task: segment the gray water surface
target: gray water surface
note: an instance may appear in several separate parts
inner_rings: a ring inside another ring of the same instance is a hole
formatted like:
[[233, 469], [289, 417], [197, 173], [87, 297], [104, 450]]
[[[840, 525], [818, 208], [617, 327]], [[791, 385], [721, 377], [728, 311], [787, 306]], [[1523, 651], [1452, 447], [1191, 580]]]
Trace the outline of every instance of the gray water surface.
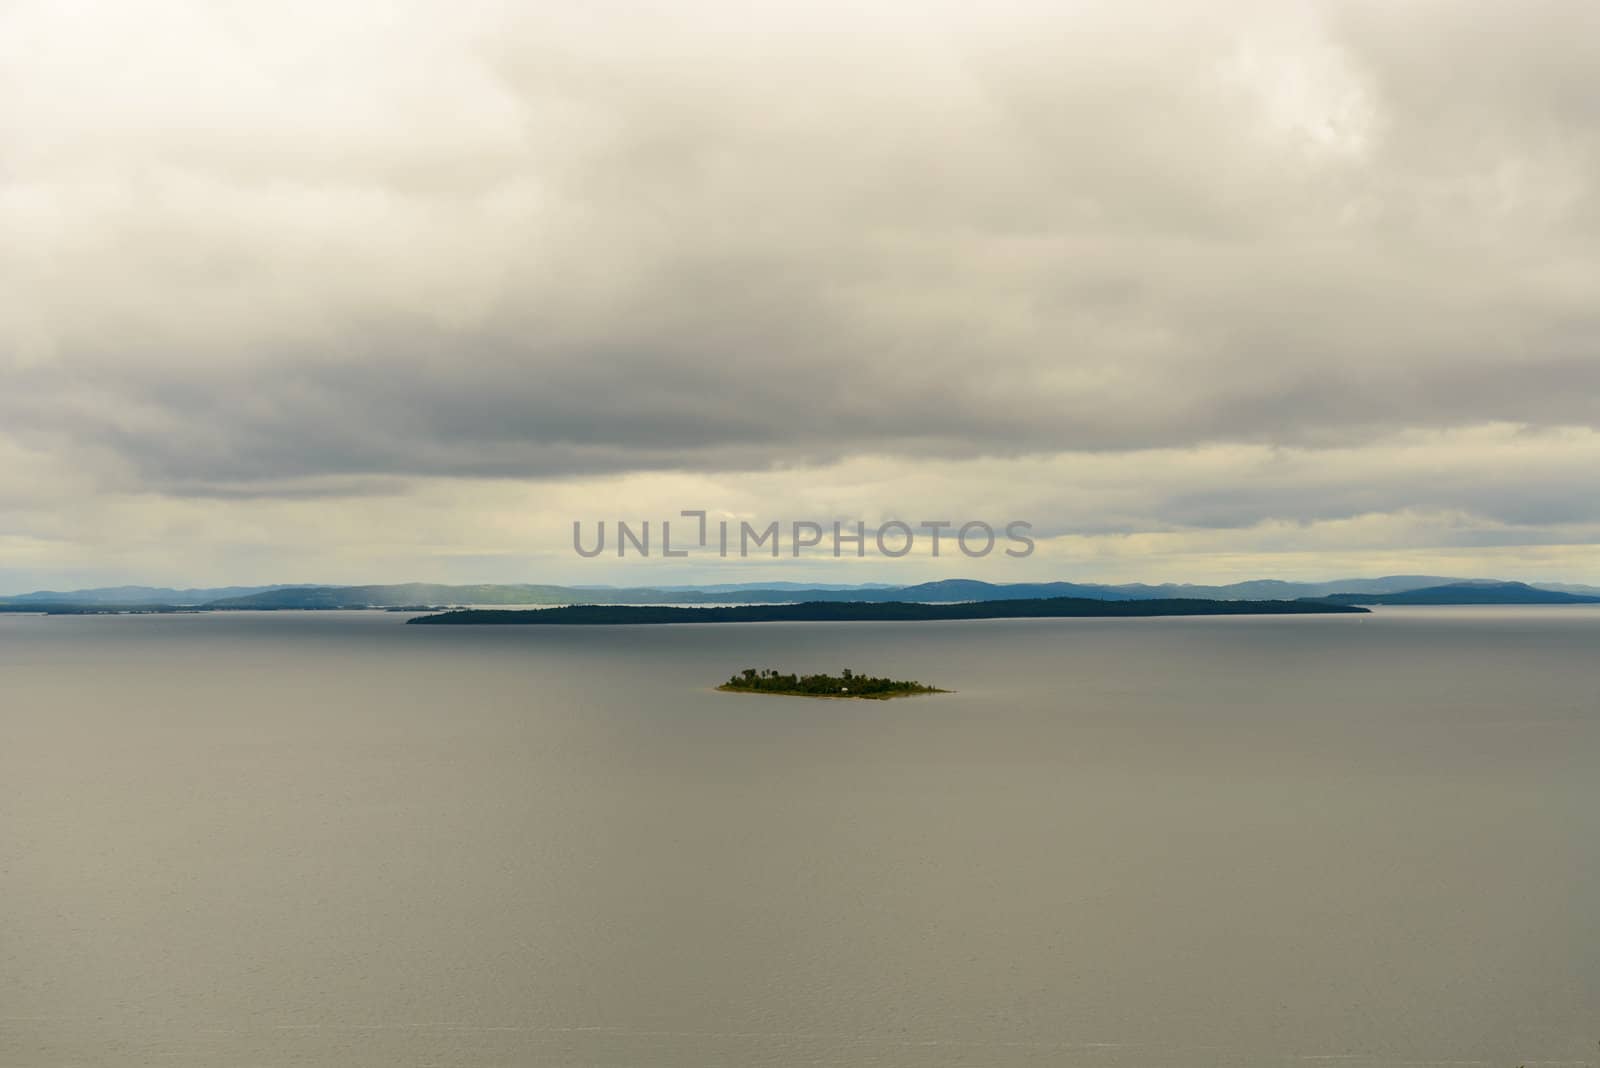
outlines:
[[[410, 628], [388, 613], [297, 613], [127, 617], [0, 617], [0, 1065], [441, 1066], [1044, 1065], [1600, 1065], [1600, 610], [1562, 609], [1388, 609], [1360, 617], [574, 628]], [[872, 703], [729, 695], [710, 688], [744, 666], [889, 673], [956, 689], [951, 695]]]

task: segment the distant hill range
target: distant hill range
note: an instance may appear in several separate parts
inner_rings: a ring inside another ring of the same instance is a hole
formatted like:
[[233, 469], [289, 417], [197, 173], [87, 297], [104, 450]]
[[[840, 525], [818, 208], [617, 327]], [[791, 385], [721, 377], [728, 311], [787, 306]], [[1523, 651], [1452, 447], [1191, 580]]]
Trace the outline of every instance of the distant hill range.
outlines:
[[200, 606], [220, 599], [248, 596], [284, 588], [280, 586], [239, 586], [181, 589], [141, 586], [120, 586], [66, 591], [41, 591], [0, 597], [0, 604], [101, 605], [110, 606], [143, 605]]
[[[804, 586], [788, 583], [644, 587], [580, 587], [549, 585], [489, 585], [457, 586], [422, 584], [340, 587], [286, 587], [215, 600], [208, 607], [223, 609], [390, 607], [429, 605], [601, 605], [838, 602], [966, 602], [1070, 597], [1112, 601], [1174, 599], [1242, 600], [1294, 600], [1344, 594], [1386, 594], [1452, 584], [1477, 585], [1471, 581], [1430, 576], [1393, 576], [1317, 583], [1256, 580], [1221, 586], [1163, 584], [1108, 585], [1061, 582], [996, 584], [970, 579], [949, 579], [904, 586]], [[1485, 581], [1485, 589], [1506, 584]]]
[[468, 606], [782, 604], [826, 602], [883, 603], [964, 603], [1068, 597], [1101, 601], [1188, 600], [1273, 600], [1325, 599], [1342, 604], [1551, 604], [1600, 603], [1600, 588], [1569, 584], [1538, 586], [1516, 582], [1411, 575], [1310, 583], [1258, 579], [1225, 585], [1161, 584], [1112, 585], [1059, 582], [997, 584], [968, 579], [950, 579], [904, 586], [864, 585], [805, 585], [787, 582], [646, 587], [568, 586], [538, 584], [447, 585], [420, 583], [351, 586], [293, 585], [180, 589], [132, 586], [70, 591], [43, 591], [0, 598], [0, 611], [106, 611], [190, 608], [217, 610], [333, 609]]

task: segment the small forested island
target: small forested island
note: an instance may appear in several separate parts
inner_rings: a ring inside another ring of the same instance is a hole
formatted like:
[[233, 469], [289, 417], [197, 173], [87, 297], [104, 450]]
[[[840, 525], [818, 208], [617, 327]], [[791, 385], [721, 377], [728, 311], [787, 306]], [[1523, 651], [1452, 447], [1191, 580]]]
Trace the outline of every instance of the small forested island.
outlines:
[[847, 668], [838, 676], [822, 674], [809, 675], [783, 674], [776, 671], [747, 668], [716, 689], [725, 692], [754, 693], [825, 698], [847, 698], [880, 700], [920, 694], [944, 693], [948, 691], [918, 682], [860, 675]]

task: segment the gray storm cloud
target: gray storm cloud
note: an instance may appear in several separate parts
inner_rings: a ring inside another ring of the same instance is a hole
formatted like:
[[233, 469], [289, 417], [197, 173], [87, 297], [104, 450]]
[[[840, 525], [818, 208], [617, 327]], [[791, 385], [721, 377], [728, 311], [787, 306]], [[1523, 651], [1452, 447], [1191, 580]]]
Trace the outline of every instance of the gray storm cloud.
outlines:
[[[182, 497], [301, 494], [319, 480], [354, 489], [411, 478], [588, 478], [644, 471], [749, 471], [877, 456], [899, 461], [1170, 451], [1229, 445], [1368, 452], [1307, 504], [1291, 488], [1236, 485], [1160, 495], [1129, 523], [1157, 526], [1426, 507], [1559, 519], [1560, 503], [1484, 497], [1469, 477], [1440, 483], [1413, 449], [1385, 452], [1397, 435], [1507, 424], [1535, 431], [1600, 423], [1600, 8], [1544, 3], [1325, 3], [888, 5], [867, 16], [842, 5], [584, 6], [581, 12], [495, 4], [8, 4], [0, 19], [0, 435], [101, 487]], [[1566, 465], [1530, 484], [1585, 491]]]

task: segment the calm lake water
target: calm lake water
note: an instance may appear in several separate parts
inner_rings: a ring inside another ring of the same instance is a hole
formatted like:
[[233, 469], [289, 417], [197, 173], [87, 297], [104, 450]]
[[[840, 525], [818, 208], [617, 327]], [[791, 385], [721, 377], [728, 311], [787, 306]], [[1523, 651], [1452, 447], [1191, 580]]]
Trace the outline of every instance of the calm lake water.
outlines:
[[[0, 1064], [259, 1066], [1079, 1066], [1600, 1064], [1600, 610], [1562, 609], [1386, 609], [1366, 617], [580, 628], [406, 628], [393, 613], [0, 618]], [[953, 694], [872, 704], [720, 694], [710, 688], [744, 666], [887, 673], [957, 689]]]

